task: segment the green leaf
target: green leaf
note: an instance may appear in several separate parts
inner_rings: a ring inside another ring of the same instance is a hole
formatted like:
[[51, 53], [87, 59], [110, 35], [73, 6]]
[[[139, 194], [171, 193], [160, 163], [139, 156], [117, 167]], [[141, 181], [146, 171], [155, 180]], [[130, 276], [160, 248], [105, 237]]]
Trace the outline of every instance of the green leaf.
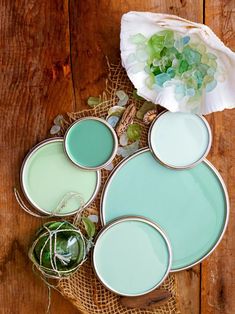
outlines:
[[95, 236], [96, 229], [95, 225], [90, 219], [86, 217], [82, 217], [82, 220], [87, 234], [89, 238], [93, 238], [94, 234]]
[[87, 103], [90, 107], [94, 107], [100, 104], [101, 102], [101, 98], [99, 97], [92, 97], [92, 96], [88, 98]]

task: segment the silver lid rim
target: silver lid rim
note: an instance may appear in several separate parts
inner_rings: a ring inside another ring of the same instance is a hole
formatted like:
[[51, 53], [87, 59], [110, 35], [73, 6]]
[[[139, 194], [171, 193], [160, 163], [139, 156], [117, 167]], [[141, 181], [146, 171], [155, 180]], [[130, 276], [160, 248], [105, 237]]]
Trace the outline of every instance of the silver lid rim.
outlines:
[[[171, 245], [165, 233], [161, 228], [161, 227], [154, 222], [144, 217], [140, 216], [122, 216], [109, 222], [105, 227], [103, 227], [97, 235], [95, 241], [94, 247], [92, 253], [92, 263], [94, 271], [97, 277], [105, 288], [106, 288], [110, 291], [118, 295], [130, 297], [132, 297], [144, 295], [154, 290], [161, 285], [168, 275], [170, 271], [172, 263], [172, 252]], [[138, 221], [143, 222], [151, 226], [160, 233], [164, 240], [166, 244], [167, 249], [169, 258], [168, 259], [168, 265], [163, 277], [162, 278], [156, 285], [143, 293], [131, 294], [127, 294], [121, 293], [115, 290], [106, 284], [99, 275], [96, 269], [96, 267], [94, 259], [94, 253], [96, 245], [97, 242], [102, 235], [115, 225], [123, 222], [125, 221]]]
[[[99, 170], [104, 168], [112, 162], [115, 157], [117, 153], [118, 147], [118, 139], [116, 134], [114, 130], [110, 125], [108, 122], [103, 119], [97, 117], [89, 116], [88, 117], [84, 117], [79, 119], [72, 123], [66, 131], [64, 138], [64, 150], [67, 156], [72, 163], [78, 167], [85, 170]], [[102, 164], [98, 166], [94, 167], [85, 166], [80, 164], [76, 162], [72, 159], [67, 151], [66, 144], [66, 140], [68, 136], [69, 132], [73, 126], [85, 120], [95, 120], [100, 122], [104, 124], [111, 132], [114, 140], [114, 144], [113, 151], [109, 159]]]
[[207, 156], [211, 148], [212, 142], [212, 134], [210, 126], [204, 116], [197, 114], [196, 115], [202, 120], [206, 127], [208, 132], [208, 135], [209, 139], [207, 147], [203, 155], [198, 159], [194, 162], [190, 164], [183, 166], [176, 166], [165, 162], [161, 159], [159, 157], [154, 150], [152, 144], [151, 137], [153, 128], [157, 120], [163, 115], [168, 112], [170, 112], [168, 110], [164, 110], [164, 111], [157, 115], [157, 116], [153, 121], [149, 129], [148, 134], [148, 144], [151, 152], [156, 160], [160, 162], [160, 163], [168, 168], [173, 169], [179, 170], [190, 169], [194, 167], [204, 160]]

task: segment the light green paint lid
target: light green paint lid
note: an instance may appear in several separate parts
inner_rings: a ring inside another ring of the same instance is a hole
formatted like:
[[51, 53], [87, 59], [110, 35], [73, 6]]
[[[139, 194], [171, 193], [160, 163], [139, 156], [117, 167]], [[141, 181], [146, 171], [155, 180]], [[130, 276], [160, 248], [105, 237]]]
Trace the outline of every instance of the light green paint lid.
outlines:
[[164, 280], [168, 273], [170, 268], [171, 258], [170, 248], [165, 236], [155, 225], [139, 218], [125, 218], [113, 223], [101, 232], [95, 244], [93, 255], [93, 262], [96, 273], [103, 284], [112, 291], [118, 294], [132, 296], [141, 295], [149, 292], [154, 289]]
[[175, 168], [182, 168], [191, 167], [202, 160], [208, 154], [211, 144], [211, 132], [208, 124], [205, 118], [195, 114], [179, 112], [174, 113], [168, 111], [159, 115], [151, 127], [149, 137], [149, 145], [151, 148], [154, 155], [165, 165]]
[[[21, 181], [23, 190], [25, 195], [29, 201], [34, 207], [43, 212], [49, 214], [53, 212], [63, 199], [67, 198], [66, 205], [56, 214], [60, 216], [71, 214], [77, 211], [80, 207], [82, 202], [86, 205], [90, 203], [98, 190], [100, 181], [100, 176], [99, 172], [80, 169], [74, 165], [67, 157], [63, 148], [63, 139], [53, 139], [41, 143], [32, 150], [26, 158], [23, 164], [21, 174]], [[79, 197], [70, 197], [71, 192], [78, 194]]]
[[71, 161], [80, 167], [87, 169], [95, 169], [100, 168], [110, 163], [115, 156], [117, 147], [117, 143], [116, 134], [106, 121], [97, 118], [91, 117], [87, 117], [79, 120], [72, 125], [68, 130], [65, 136], [65, 149], [69, 158], [71, 159]]
[[127, 159], [116, 168], [105, 187], [103, 194], [101, 206], [101, 212], [104, 224], [124, 215], [138, 215], [143, 216], [156, 222], [165, 232], [171, 244], [173, 256], [172, 266], [172, 270], [178, 270], [190, 267], [194, 264], [200, 261], [211, 252], [221, 239], [227, 223], [228, 215], [228, 199], [226, 189], [222, 180], [216, 170], [210, 165], [208, 161], [204, 161], [191, 169], [179, 170], [171, 169], [164, 166], [154, 158], [149, 149], [145, 149], [138, 152]]

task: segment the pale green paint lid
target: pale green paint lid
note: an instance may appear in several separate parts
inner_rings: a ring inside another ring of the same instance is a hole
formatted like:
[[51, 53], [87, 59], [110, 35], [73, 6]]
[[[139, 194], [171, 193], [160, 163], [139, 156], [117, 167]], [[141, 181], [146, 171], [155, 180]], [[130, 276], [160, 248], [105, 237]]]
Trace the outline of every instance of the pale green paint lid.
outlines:
[[112, 131], [110, 126], [104, 121], [104, 123], [100, 118], [99, 120], [92, 118], [86, 118], [78, 121], [71, 126], [66, 134], [65, 139], [65, 149], [67, 153], [69, 158], [77, 165], [81, 167], [88, 168], [97, 168], [101, 167], [109, 162], [113, 157], [116, 147], [115, 139], [115, 135]]
[[211, 144], [211, 133], [208, 124], [203, 117], [195, 114], [179, 112], [174, 113], [172, 112], [163, 112], [155, 121], [150, 129], [150, 134], [149, 143], [155, 156], [166, 165], [173, 167], [189, 167], [199, 161], [207, 155]]
[[138, 152], [122, 164], [118, 166], [105, 187], [101, 207], [104, 224], [124, 215], [138, 215], [143, 216], [156, 222], [165, 232], [171, 244], [173, 256], [172, 269], [177, 270], [188, 267], [204, 258], [216, 245], [224, 231], [226, 225], [228, 210], [228, 203], [226, 191], [221, 180], [213, 169], [204, 161], [191, 169], [179, 170], [171, 169], [164, 166], [156, 160], [148, 149]]
[[105, 286], [114, 292], [121, 295], [127, 295], [132, 296], [144, 294], [157, 287], [169, 272], [171, 258], [168, 245], [162, 234], [152, 226], [142, 221], [128, 220], [130, 221], [121, 221], [113, 225], [103, 232], [97, 239], [93, 253], [93, 261], [96, 273]]
[[[58, 205], [62, 200], [66, 194], [72, 192], [79, 193], [85, 205], [91, 201], [98, 188], [99, 181], [98, 172], [96, 171], [86, 171], [75, 166], [67, 157], [63, 149], [63, 139], [47, 141], [34, 150], [25, 160], [22, 170], [22, 176], [21, 178], [24, 192], [29, 201], [38, 209], [49, 214], [53, 212]], [[59, 213], [60, 215], [74, 213], [81, 205], [79, 198], [72, 198]]]

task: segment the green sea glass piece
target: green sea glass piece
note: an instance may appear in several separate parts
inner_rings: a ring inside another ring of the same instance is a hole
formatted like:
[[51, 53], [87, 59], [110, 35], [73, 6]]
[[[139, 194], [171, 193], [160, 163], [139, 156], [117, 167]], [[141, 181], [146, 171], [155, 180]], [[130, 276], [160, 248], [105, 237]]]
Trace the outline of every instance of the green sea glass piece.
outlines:
[[187, 71], [188, 69], [189, 63], [185, 60], [181, 60], [179, 67], [179, 70], [178, 70], [180, 74], [181, 74]]
[[198, 64], [200, 63], [201, 59], [201, 54], [195, 50], [190, 48], [189, 46], [186, 46], [183, 51], [183, 53], [185, 57], [185, 58], [189, 65]]
[[101, 103], [101, 99], [98, 97], [96, 97], [90, 96], [87, 101], [87, 103], [90, 107], [94, 107], [100, 104]]
[[130, 141], [136, 141], [140, 139], [141, 133], [141, 126], [138, 124], [134, 123], [134, 124], [129, 125], [127, 129], [127, 136]]
[[167, 81], [171, 79], [171, 76], [169, 74], [165, 73], [160, 73], [162, 74], [157, 74], [159, 75], [155, 76], [156, 82], [159, 86], [163, 86], [163, 84]]
[[133, 44], [141, 44], [145, 42], [146, 40], [145, 35], [144, 37], [141, 33], [137, 33], [139, 34], [136, 34], [132, 36], [131, 37], [130, 39]]
[[208, 52], [207, 47], [202, 41], [194, 40], [194, 37], [187, 35], [183, 36], [179, 32], [175, 32], [171, 30], [164, 30], [154, 34], [143, 44], [137, 46], [136, 54], [138, 54], [138, 59], [140, 63], [135, 66], [142, 69], [149, 75], [145, 80], [146, 86], [150, 89], [155, 89], [158, 93], [162, 88], [178, 84], [178, 81], [181, 81], [183, 87], [178, 87], [175, 89], [176, 93], [176, 99], [181, 100], [186, 94], [188, 97], [185, 101], [193, 103], [195, 101], [202, 95], [202, 90], [206, 88], [208, 92], [214, 89], [217, 83], [214, 78], [217, 68], [216, 55], [210, 52]]

